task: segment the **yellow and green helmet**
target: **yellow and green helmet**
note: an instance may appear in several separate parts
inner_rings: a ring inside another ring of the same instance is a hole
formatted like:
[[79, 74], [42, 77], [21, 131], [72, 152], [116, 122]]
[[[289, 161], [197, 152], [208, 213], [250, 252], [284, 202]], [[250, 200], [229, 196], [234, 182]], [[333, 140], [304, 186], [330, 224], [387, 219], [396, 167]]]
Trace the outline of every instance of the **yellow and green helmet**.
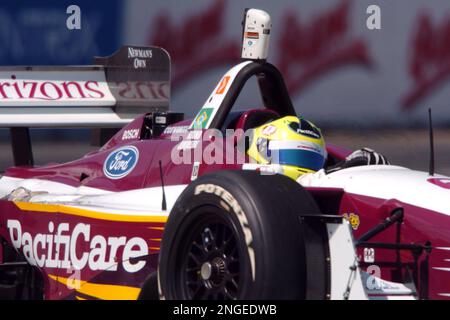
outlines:
[[284, 175], [296, 179], [302, 174], [315, 172], [323, 168], [327, 155], [324, 140], [320, 130], [312, 123], [301, 117], [289, 116], [284, 117], [260, 126], [254, 129], [251, 139], [249, 148], [247, 152], [248, 156], [259, 164], [277, 164], [281, 166]]

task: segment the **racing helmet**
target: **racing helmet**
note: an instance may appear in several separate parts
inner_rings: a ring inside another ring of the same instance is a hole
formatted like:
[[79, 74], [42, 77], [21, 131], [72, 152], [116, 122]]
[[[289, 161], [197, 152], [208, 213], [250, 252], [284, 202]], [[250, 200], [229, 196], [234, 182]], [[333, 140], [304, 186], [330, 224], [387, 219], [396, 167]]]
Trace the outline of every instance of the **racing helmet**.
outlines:
[[280, 165], [281, 173], [293, 179], [297, 179], [302, 174], [315, 172], [323, 168], [327, 155], [325, 147], [325, 142], [322, 136], [320, 129], [310, 122], [301, 117], [290, 116], [286, 116], [264, 124], [253, 129], [247, 154], [250, 158], [260, 164], [276, 164]]

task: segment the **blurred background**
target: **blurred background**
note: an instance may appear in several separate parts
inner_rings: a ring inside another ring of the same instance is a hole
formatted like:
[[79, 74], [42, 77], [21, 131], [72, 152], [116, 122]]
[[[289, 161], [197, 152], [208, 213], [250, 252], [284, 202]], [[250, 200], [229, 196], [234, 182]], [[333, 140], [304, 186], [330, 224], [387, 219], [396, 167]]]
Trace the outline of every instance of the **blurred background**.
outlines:
[[[81, 0], [2, 0], [0, 4], [0, 65], [69, 65], [90, 64], [93, 57], [110, 55], [122, 44], [163, 46], [170, 53], [172, 61], [172, 85], [171, 110], [185, 112], [189, 118], [199, 109], [225, 71], [240, 60], [241, 22], [244, 8], [255, 7], [268, 11], [272, 18], [272, 29], [269, 61], [276, 65], [283, 74], [297, 112], [322, 127], [327, 142], [355, 149], [367, 146], [385, 154], [392, 163], [427, 171], [429, 154], [428, 125], [427, 109], [432, 107], [435, 130], [436, 172], [450, 175], [450, 65], [450, 0], [277, 0], [232, 1], [222, 0], [195, 0], [187, 1], [161, 0], [115, 0], [103, 1]], [[95, 148], [90, 145], [90, 134], [88, 130], [40, 130], [31, 131], [36, 164], [72, 160]], [[237, 103], [238, 108], [259, 107], [261, 103], [256, 84], [252, 82], [247, 85]], [[8, 129], [0, 129], [0, 171], [11, 165], [12, 159]], [[81, 30], [68, 30], [66, 26], [67, 6], [77, 4], [81, 10]], [[381, 30], [369, 30], [366, 25], [368, 17], [367, 8], [374, 4], [381, 8]]]

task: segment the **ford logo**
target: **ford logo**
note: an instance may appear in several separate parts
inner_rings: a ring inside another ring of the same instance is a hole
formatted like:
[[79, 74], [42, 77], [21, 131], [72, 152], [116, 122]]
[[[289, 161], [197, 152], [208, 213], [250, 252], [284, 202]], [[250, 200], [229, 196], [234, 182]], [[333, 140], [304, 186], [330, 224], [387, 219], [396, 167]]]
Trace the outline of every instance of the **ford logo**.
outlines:
[[124, 177], [130, 173], [133, 170], [137, 163], [139, 158], [139, 152], [137, 148], [133, 146], [126, 146], [115, 150], [109, 154], [104, 163], [103, 170], [104, 174], [108, 177], [112, 179], [119, 179]]

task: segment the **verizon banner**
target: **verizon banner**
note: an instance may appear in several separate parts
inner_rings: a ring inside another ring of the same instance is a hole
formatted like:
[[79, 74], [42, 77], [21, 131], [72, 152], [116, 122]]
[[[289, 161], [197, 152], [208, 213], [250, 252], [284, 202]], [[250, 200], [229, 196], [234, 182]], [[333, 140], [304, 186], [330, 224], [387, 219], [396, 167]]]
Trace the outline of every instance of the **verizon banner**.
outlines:
[[29, 107], [74, 106], [78, 107], [83, 106], [114, 106], [116, 101], [108, 87], [103, 69], [96, 71], [86, 69], [84, 72], [81, 67], [76, 71], [49, 71], [42, 68], [36, 68], [27, 71], [16, 68], [8, 71], [4, 68], [0, 70], [0, 108], [7, 107]]
[[[280, 69], [284, 76], [297, 111], [301, 114], [321, 124], [352, 124], [364, 126], [405, 125], [426, 124], [426, 109], [431, 106], [437, 123], [450, 124], [450, 0], [400, 0], [386, 1], [374, 0], [252, 1], [200, 0], [193, 2], [182, 2], [173, 0], [155, 1], [136, 0], [126, 2], [124, 22], [124, 42], [161, 46], [168, 50], [172, 59], [172, 109], [192, 114], [202, 105], [225, 71], [239, 60], [240, 52], [242, 11], [247, 7], [261, 8], [271, 13], [273, 26], [271, 36], [269, 60]], [[261, 103], [256, 85], [249, 84], [236, 104], [240, 108], [259, 107]], [[380, 28], [370, 28], [372, 4], [380, 8]]]

